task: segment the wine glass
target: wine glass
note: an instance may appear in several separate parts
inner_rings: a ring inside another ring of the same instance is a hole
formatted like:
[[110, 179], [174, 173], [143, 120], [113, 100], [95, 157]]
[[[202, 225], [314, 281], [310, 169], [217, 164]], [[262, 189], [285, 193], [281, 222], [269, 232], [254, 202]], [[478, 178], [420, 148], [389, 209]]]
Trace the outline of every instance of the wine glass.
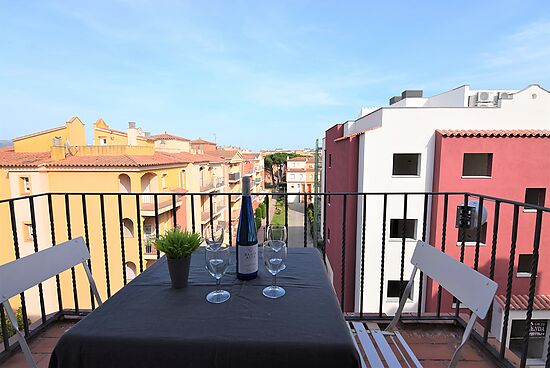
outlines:
[[266, 234], [266, 238], [268, 241], [272, 240], [276, 240], [284, 242], [286, 242], [287, 238], [287, 231], [286, 226], [282, 225], [270, 225], [267, 227]]
[[271, 241], [269, 240], [263, 244], [263, 253], [264, 263], [267, 269], [273, 276], [273, 284], [263, 289], [263, 294], [265, 297], [275, 299], [283, 296], [286, 292], [284, 289], [276, 284], [276, 277], [278, 273], [286, 268], [285, 264], [287, 256], [287, 248], [286, 243], [279, 241]]
[[229, 247], [224, 247], [214, 248], [206, 247], [205, 253], [206, 267], [210, 273], [216, 280], [216, 289], [208, 294], [206, 298], [208, 302], [218, 304], [226, 301], [230, 298], [230, 294], [228, 291], [220, 289], [220, 280], [226, 272], [229, 265], [230, 256]]
[[214, 228], [210, 226], [206, 226], [203, 232], [203, 237], [205, 240], [207, 247], [213, 249], [218, 249], [222, 247], [224, 238], [224, 234], [225, 230], [223, 226], [218, 226]]

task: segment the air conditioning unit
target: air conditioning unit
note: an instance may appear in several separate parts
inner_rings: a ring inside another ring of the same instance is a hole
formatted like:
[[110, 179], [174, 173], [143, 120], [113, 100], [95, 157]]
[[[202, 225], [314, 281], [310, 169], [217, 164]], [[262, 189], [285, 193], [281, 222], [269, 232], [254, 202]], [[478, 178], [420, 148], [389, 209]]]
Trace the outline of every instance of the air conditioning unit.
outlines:
[[495, 106], [495, 97], [496, 97], [495, 93], [489, 92], [477, 92], [476, 106]]
[[512, 99], [512, 94], [505, 92], [500, 92], [499, 95], [499, 99]]

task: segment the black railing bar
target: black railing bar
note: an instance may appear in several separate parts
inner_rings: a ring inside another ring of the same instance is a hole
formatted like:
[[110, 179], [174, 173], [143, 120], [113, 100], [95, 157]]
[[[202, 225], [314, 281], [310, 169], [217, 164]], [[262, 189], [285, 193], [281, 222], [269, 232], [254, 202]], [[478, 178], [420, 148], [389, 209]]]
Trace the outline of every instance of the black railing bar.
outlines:
[[119, 224], [119, 228], [121, 248], [122, 275], [123, 279], [123, 285], [126, 285], [127, 283], [126, 267], [125, 266], [126, 262], [125, 257], [124, 230], [124, 223], [123, 211], [122, 196], [119, 194], [117, 197], [118, 212]]
[[[426, 242], [427, 222], [427, 217], [428, 207], [429, 195], [425, 194], [424, 198], [423, 211], [422, 235], [422, 241]], [[419, 293], [417, 311], [417, 316], [421, 315], [422, 306], [423, 292], [423, 280], [424, 276], [422, 271], [420, 271], [419, 280]]]
[[[155, 233], [155, 239], [158, 239], [160, 235], [159, 214], [159, 205], [158, 196], [157, 194], [153, 194], [154, 204], [154, 213]], [[157, 248], [157, 259], [161, 258], [160, 257], [160, 252]]]
[[[17, 231], [17, 226], [14, 201], [13, 199], [8, 202], [9, 203], [10, 217], [14, 250], [15, 259], [20, 259], [20, 254], [19, 243]], [[20, 295], [21, 304], [23, 321], [24, 331], [25, 337], [29, 336], [29, 329], [27, 313], [26, 304], [26, 300], [23, 291]]]
[[106, 277], [106, 288], [108, 299], [111, 295], [110, 280], [109, 266], [108, 251], [107, 236], [106, 231], [105, 212], [105, 208], [104, 195], [100, 193], [99, 197], [100, 203], [100, 210], [102, 230], [102, 236], [104, 252], [105, 273]]
[[285, 221], [285, 225], [287, 228], [287, 232], [288, 230], [288, 225], [289, 227], [288, 220], [288, 210], [289, 208], [288, 197], [289, 196], [285, 195], [285, 210], [284, 215]]
[[[448, 212], [448, 202], [449, 196], [444, 194], [443, 217], [442, 228], [441, 251], [445, 254], [446, 246], [446, 234], [447, 230]], [[441, 285], [438, 285], [437, 300], [437, 309], [436, 314], [439, 318], [441, 311], [442, 289]]]
[[[70, 240], [72, 239], [71, 214], [70, 216], [70, 199], [69, 194], [65, 194], [64, 198], [65, 210], [66, 221], [67, 231], [67, 239]], [[75, 308], [78, 312], [79, 308], [79, 303], [77, 290], [76, 279], [76, 275], [75, 268], [71, 266], [71, 277], [73, 289], [73, 296]]]
[[[487, 200], [497, 201], [530, 209], [540, 210], [544, 212], [550, 212], [550, 208], [513, 200], [491, 196], [490, 195], [467, 192], [457, 192], [453, 191], [445, 192], [418, 192], [413, 192], [321, 192], [316, 194], [321, 196], [332, 195], [373, 195], [381, 196], [386, 195], [402, 195], [406, 194], [411, 195], [442, 195], [446, 194], [451, 195], [466, 195], [474, 197], [483, 197]], [[66, 193], [62, 192], [51, 192], [52, 195], [61, 195], [65, 194], [76, 195], [80, 195], [84, 194], [91, 195], [97, 195], [101, 194], [108, 195], [116, 195], [120, 194], [124, 196], [127, 195], [157, 195], [170, 196], [173, 192], [140, 193], [132, 192], [125, 193], [109, 192], [70, 192]], [[0, 204], [12, 200], [20, 200], [32, 197], [38, 197], [47, 195], [49, 193], [41, 193], [20, 197], [0, 200]], [[206, 194], [202, 192], [188, 192], [186, 193], [175, 193], [179, 196], [200, 195]], [[279, 192], [281, 193], [271, 192], [268, 194], [283, 196], [292, 195], [296, 193]], [[253, 192], [252, 195], [264, 195], [269, 192]], [[234, 194], [234, 193], [221, 192], [214, 195], [221, 195]]]
[[[48, 200], [48, 210], [50, 226], [51, 240], [52, 246], [56, 246], [55, 225], [53, 207], [53, 203], [51, 194], [48, 194], [47, 198]], [[61, 290], [60, 277], [58, 273], [55, 277], [56, 277], [56, 284], [58, 303], [58, 309], [61, 310], [63, 309], [62, 296]]]
[[506, 349], [506, 345], [508, 334], [508, 324], [511, 300], [513, 281], [515, 255], [517, 239], [519, 216], [519, 206], [515, 205], [514, 207], [511, 240], [511, 246], [509, 258], [506, 292], [506, 299], [504, 311], [504, 317], [501, 338], [500, 354], [501, 358], [504, 358]]
[[[465, 252], [466, 238], [466, 228], [462, 228], [458, 230], [461, 235], [462, 233], [462, 239], [460, 247], [460, 263], [464, 263]], [[458, 317], [460, 312], [460, 306], [461, 302], [457, 298], [456, 305], [455, 316]], [[463, 201], [464, 205], [467, 205], [469, 200], [469, 194], [464, 194], [464, 198]]]
[[138, 247], [139, 261], [140, 273], [143, 272], [143, 256], [141, 228], [141, 208], [140, 197], [141, 196], [137, 195], [135, 196], [136, 214], [137, 229], [138, 241]]
[[196, 230], [196, 225], [195, 212], [195, 208], [194, 201], [195, 195], [193, 194], [191, 194], [191, 211], [192, 229], [193, 234]]
[[384, 284], [385, 262], [385, 252], [386, 230], [387, 206], [387, 202], [388, 196], [384, 194], [383, 199], [383, 204], [382, 227], [382, 232], [381, 255], [381, 272], [380, 279], [379, 302], [379, 317], [383, 316], [382, 315], [383, 302]]
[[344, 301], [345, 293], [345, 283], [346, 261], [346, 225], [347, 203], [347, 197], [345, 194], [343, 197], [342, 221], [342, 239], [341, 262], [341, 309], [343, 313], [345, 310], [345, 305]]
[[534, 235], [533, 253], [531, 265], [531, 271], [528, 302], [524, 329], [523, 342], [520, 366], [521, 368], [525, 368], [527, 359], [529, 342], [529, 336], [533, 311], [536, 288], [536, 282], [538, 270], [539, 253], [543, 216], [543, 212], [539, 210], [537, 213]]
[[266, 212], [266, 222], [265, 231], [265, 235], [264, 239], [266, 239], [266, 241], [268, 236], [267, 231], [267, 230], [269, 226], [269, 195], [267, 195], [265, 196]]
[[214, 237], [214, 212], [215, 210], [213, 204], [213, 197], [212, 193], [209, 193], [209, 203], [210, 209], [209, 217], [211, 236], [213, 240]]
[[[81, 198], [83, 217], [84, 235], [85, 243], [87, 247], [88, 251], [90, 251], [89, 229], [88, 224], [87, 204], [86, 199], [86, 195], [82, 195]], [[91, 284], [89, 288], [90, 293], [90, 297], [92, 310], [96, 309], [95, 308], [95, 299], [92, 287], [91, 288]], [[90, 269], [90, 273], [92, 273], [92, 269], [91, 256], [87, 259], [88, 268]], [[60, 275], [56, 275], [57, 277]]]
[[[229, 194], [228, 196], [227, 194], [228, 204], [228, 226], [229, 242], [229, 246], [232, 247], [232, 218], [231, 214], [232, 210], [231, 201], [231, 194]], [[266, 226], [266, 230], [267, 232], [267, 228]]]
[[404, 193], [403, 200], [404, 200], [403, 205], [403, 214], [402, 237], [402, 241], [400, 267], [400, 275], [399, 294], [400, 298], [402, 297], [403, 289], [404, 272], [405, 260], [406, 237], [407, 225], [407, 215], [408, 199], [408, 195]]
[[303, 237], [304, 235], [303, 242], [304, 240], [303, 245], [305, 247], [307, 247], [307, 213], [308, 195], [306, 192], [304, 195], [304, 229]]
[[361, 249], [361, 256], [360, 279], [360, 316], [364, 316], [363, 315], [364, 306], [363, 308], [364, 299], [364, 278], [365, 246], [366, 224], [366, 198], [368, 197], [364, 194], [362, 205], [362, 226]]
[[[495, 202], [494, 214], [493, 218], [494, 218], [493, 230], [492, 243], [490, 264], [489, 277], [492, 280], [494, 280], [497, 247], [498, 237], [499, 220], [500, 212], [500, 202]], [[490, 321], [492, 321], [493, 309], [492, 304], [489, 309], [487, 314], [483, 337], [483, 341], [487, 343], [488, 339], [490, 326]]]
[[[31, 222], [32, 236], [32, 240], [35, 254], [39, 251], [38, 242], [38, 237], [36, 223], [36, 215], [34, 201], [34, 197], [30, 198], [29, 197], [30, 216]], [[45, 322], [46, 318], [45, 304], [44, 300], [43, 287], [42, 283], [38, 283], [38, 287], [40, 306], [41, 316], [42, 322]]]
[[475, 252], [474, 259], [474, 270], [478, 271], [479, 261], [479, 256], [481, 237], [481, 231], [482, 223], [483, 215], [482, 217], [483, 209], [484, 197], [479, 197], [479, 212], [476, 227], [477, 225], [476, 236]]
[[177, 211], [176, 206], [177, 208], [176, 193], [172, 194], [172, 209], [173, 223], [173, 227], [176, 228], [177, 228]]

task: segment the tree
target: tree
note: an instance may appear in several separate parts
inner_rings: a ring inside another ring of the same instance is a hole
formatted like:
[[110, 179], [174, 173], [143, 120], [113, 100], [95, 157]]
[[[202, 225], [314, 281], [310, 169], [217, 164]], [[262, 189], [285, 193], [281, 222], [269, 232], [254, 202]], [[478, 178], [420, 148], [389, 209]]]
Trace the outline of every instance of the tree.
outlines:
[[280, 184], [280, 183], [286, 180], [286, 171], [287, 159], [294, 158], [300, 156], [295, 153], [276, 152], [272, 154], [264, 156], [264, 167], [271, 175], [272, 184], [277, 188]]

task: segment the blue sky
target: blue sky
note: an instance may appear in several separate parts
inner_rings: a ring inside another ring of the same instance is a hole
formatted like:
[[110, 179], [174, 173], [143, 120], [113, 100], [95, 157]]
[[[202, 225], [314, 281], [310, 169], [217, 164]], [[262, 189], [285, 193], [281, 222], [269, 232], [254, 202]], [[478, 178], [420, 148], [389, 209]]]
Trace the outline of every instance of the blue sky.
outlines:
[[1, 0], [0, 5], [0, 140], [63, 124], [70, 116], [77, 115], [87, 124], [89, 141], [93, 122], [101, 116], [114, 129], [125, 129], [128, 121], [137, 121], [138, 125], [155, 133], [166, 131], [192, 138], [217, 139], [218, 144], [235, 144], [253, 149], [282, 147], [291, 148], [311, 147], [330, 125], [355, 117], [361, 107], [387, 105], [388, 98], [408, 88], [423, 89], [428, 96], [466, 83], [475, 88], [520, 88], [535, 82], [550, 89], [550, 1], [320, 1], [150, 1], [146, 0], [67, 2]]

